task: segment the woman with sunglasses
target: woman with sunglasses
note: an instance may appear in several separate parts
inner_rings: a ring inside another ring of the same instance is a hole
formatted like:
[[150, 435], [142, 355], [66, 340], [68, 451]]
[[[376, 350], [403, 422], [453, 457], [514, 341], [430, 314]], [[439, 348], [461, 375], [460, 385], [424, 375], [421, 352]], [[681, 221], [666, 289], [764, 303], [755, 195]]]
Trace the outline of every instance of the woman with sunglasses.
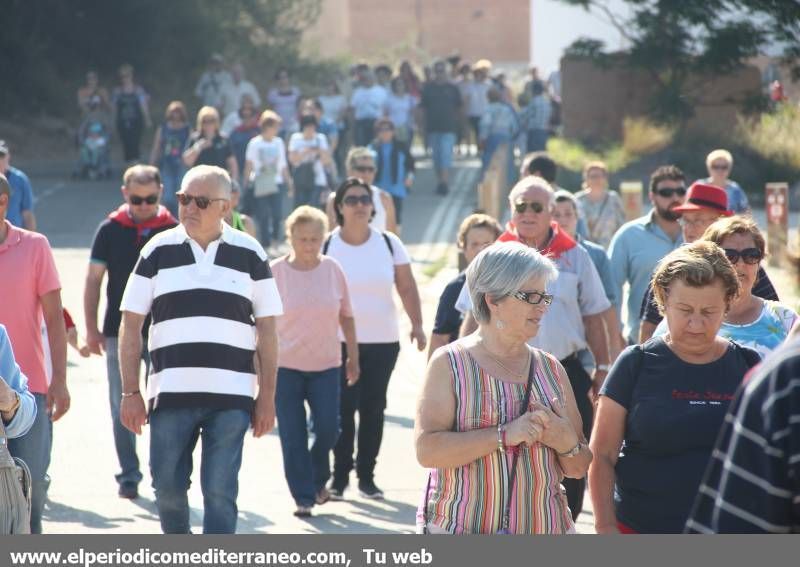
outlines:
[[722, 149], [717, 149], [708, 154], [706, 161], [706, 165], [709, 177], [700, 182], [711, 184], [725, 189], [728, 197], [728, 204], [729, 210], [735, 214], [746, 214], [750, 212], [750, 209], [746, 193], [737, 183], [729, 178], [733, 164], [733, 159], [732, 155], [729, 151]]
[[220, 133], [220, 117], [215, 107], [205, 106], [198, 111], [196, 122], [196, 129], [188, 139], [183, 154], [183, 161], [187, 168], [191, 168], [197, 165], [209, 165], [219, 167], [228, 171], [232, 179], [239, 180], [239, 170], [237, 161], [228, 139]]
[[360, 379], [355, 385], [346, 381], [346, 368], [341, 373], [341, 434], [334, 450], [335, 461], [330, 494], [332, 499], [341, 500], [349, 482], [350, 472], [354, 468], [355, 412], [359, 412], [358, 453], [355, 464], [359, 480], [358, 487], [362, 496], [375, 499], [383, 498], [383, 492], [374, 483], [374, 471], [382, 437], [388, 385], [400, 350], [398, 320], [392, 292], [396, 289], [411, 323], [410, 338], [421, 352], [427, 343], [423, 329], [419, 293], [411, 268], [408, 254], [401, 240], [391, 232], [381, 232], [369, 225], [375, 211], [371, 187], [361, 179], [348, 178], [336, 191], [333, 203], [338, 225], [323, 245], [323, 253], [339, 261], [344, 271], [351, 296], [359, 353]]
[[749, 369], [761, 361], [758, 353], [720, 336], [718, 331], [740, 292], [740, 280], [722, 248], [710, 241], [698, 241], [679, 248], [668, 254], [659, 264], [652, 279], [655, 297], [668, 329], [667, 333], [626, 349], [616, 361], [601, 389], [590, 444], [594, 457], [589, 473], [589, 485], [597, 533], [681, 533], [687, 520], [730, 401]]
[[467, 268], [467, 284], [479, 330], [436, 351], [429, 362], [423, 387], [418, 399], [415, 426], [416, 455], [420, 465], [431, 469], [422, 506], [417, 515], [418, 529], [424, 533], [481, 534], [503, 533], [526, 534], [575, 533], [574, 523], [562, 485], [564, 477], [583, 478], [592, 459], [582, 431], [581, 419], [567, 373], [555, 356], [526, 344], [539, 333], [542, 319], [554, 297], [543, 290], [558, 276], [553, 262], [535, 250], [517, 242], [496, 243], [480, 252]]
[[[701, 240], [713, 242], [722, 248], [735, 270], [741, 285], [741, 291], [738, 297], [732, 302], [719, 331], [720, 336], [757, 351], [763, 358], [783, 343], [798, 318], [797, 313], [789, 307], [777, 301], [766, 300], [756, 296], [752, 292], [757, 281], [761, 262], [765, 255], [765, 239], [755, 223], [747, 217], [733, 216], [715, 222], [705, 232]], [[666, 333], [666, 326], [661, 322], [654, 335], [660, 335]]]

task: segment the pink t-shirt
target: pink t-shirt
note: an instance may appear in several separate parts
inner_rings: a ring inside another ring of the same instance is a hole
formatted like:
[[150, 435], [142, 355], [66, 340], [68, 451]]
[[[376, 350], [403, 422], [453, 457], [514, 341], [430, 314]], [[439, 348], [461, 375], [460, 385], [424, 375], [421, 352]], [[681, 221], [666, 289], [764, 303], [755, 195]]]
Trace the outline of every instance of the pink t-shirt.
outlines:
[[0, 322], [6, 326], [17, 362], [28, 379], [28, 385], [31, 392], [43, 394], [48, 393], [41, 328], [42, 314], [40, 300], [42, 296], [61, 287], [53, 256], [47, 238], [40, 234], [17, 228], [5, 221], [8, 231], [7, 238], [0, 246]]
[[298, 270], [289, 265], [286, 256], [275, 260], [270, 265], [285, 311], [277, 320], [279, 343], [278, 366], [308, 372], [327, 370], [341, 365], [341, 348], [338, 333], [340, 315], [352, 317], [352, 309], [344, 272], [338, 262], [332, 258], [323, 255], [320, 265], [309, 271]]

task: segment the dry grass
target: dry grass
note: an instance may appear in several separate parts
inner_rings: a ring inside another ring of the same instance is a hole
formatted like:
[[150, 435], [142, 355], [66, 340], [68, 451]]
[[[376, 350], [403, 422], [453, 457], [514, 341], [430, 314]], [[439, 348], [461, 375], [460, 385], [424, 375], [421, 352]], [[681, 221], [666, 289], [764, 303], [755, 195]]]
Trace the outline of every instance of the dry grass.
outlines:
[[793, 168], [800, 169], [800, 107], [789, 103], [780, 104], [776, 112], [766, 113], [755, 119], [738, 118], [737, 134], [746, 146], [762, 156]]
[[677, 130], [674, 126], [660, 125], [643, 118], [635, 118], [625, 117], [623, 127], [623, 139], [622, 148], [627, 155], [635, 157], [652, 154], [662, 150], [672, 144]]

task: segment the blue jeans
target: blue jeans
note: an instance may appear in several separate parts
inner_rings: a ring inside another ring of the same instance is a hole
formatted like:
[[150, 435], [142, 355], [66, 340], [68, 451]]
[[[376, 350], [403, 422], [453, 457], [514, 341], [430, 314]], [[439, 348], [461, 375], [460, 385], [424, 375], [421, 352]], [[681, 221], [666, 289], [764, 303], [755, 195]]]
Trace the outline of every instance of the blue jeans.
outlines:
[[322, 193], [327, 187], [318, 185], [313, 187], [301, 187], [295, 186], [294, 204], [294, 208], [304, 205], [309, 205], [318, 208], [324, 208], [320, 201]]
[[[142, 478], [139, 461], [136, 451], [136, 436], [120, 422], [120, 408], [122, 388], [118, 354], [118, 337], [106, 337], [105, 341], [107, 372], [109, 391], [109, 404], [111, 412], [114, 441], [121, 472], [114, 476], [120, 485], [138, 485]], [[149, 365], [145, 355], [145, 363], [146, 371]]]
[[[324, 487], [330, 477], [330, 453], [339, 437], [339, 391], [340, 367], [314, 372], [306, 372], [280, 367], [277, 375], [276, 398], [276, 413], [278, 421], [285, 476], [292, 496], [298, 506], [313, 506], [317, 492]], [[307, 400], [313, 424], [314, 441], [309, 451], [307, 418], [305, 404]]]
[[238, 473], [241, 465], [243, 441], [251, 420], [249, 412], [239, 409], [183, 408], [161, 408], [153, 411], [150, 417], [151, 438], [150, 447], [150, 466], [162, 530], [165, 533], [190, 533], [188, 493], [193, 465], [192, 454], [198, 439], [202, 438], [201, 484], [204, 501], [203, 534], [235, 533], [237, 522]]
[[162, 203], [177, 219], [178, 213], [178, 204], [175, 194], [180, 189], [180, 185], [186, 170], [182, 165], [163, 160], [160, 169], [163, 187], [163, 192]]
[[432, 158], [434, 167], [436, 171], [447, 170], [452, 166], [454, 146], [456, 142], [456, 134], [451, 132], [429, 132], [428, 137], [429, 143], [432, 149]]
[[52, 442], [52, 423], [47, 411], [46, 394], [33, 393], [36, 402], [37, 414], [33, 426], [24, 436], [8, 440], [8, 447], [11, 454], [15, 457], [22, 459], [29, 467], [32, 477], [32, 505], [30, 527], [32, 534], [42, 534], [42, 515], [49, 482], [46, 477], [50, 462]]
[[285, 184], [280, 184], [278, 192], [271, 195], [257, 197], [253, 197], [254, 211], [254, 215], [259, 228], [261, 243], [265, 246], [269, 246], [272, 240], [281, 241], [281, 224], [283, 220], [283, 207], [284, 197], [287, 190]]
[[532, 129], [527, 132], [527, 152], [541, 151], [545, 152], [550, 133], [547, 129]]

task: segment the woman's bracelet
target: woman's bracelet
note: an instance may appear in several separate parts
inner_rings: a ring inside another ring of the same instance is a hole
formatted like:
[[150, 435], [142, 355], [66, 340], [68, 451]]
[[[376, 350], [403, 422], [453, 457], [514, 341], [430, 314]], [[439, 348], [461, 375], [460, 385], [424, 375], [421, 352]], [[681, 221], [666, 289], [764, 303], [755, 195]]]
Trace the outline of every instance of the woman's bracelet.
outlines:
[[497, 429], [497, 450], [501, 452], [505, 450], [505, 428], [503, 424], [498, 424]]
[[136, 396], [134, 395], [140, 394], [140, 390], [134, 390], [136, 391], [128, 392], [123, 392], [121, 395], [122, 398], [126, 398]]

